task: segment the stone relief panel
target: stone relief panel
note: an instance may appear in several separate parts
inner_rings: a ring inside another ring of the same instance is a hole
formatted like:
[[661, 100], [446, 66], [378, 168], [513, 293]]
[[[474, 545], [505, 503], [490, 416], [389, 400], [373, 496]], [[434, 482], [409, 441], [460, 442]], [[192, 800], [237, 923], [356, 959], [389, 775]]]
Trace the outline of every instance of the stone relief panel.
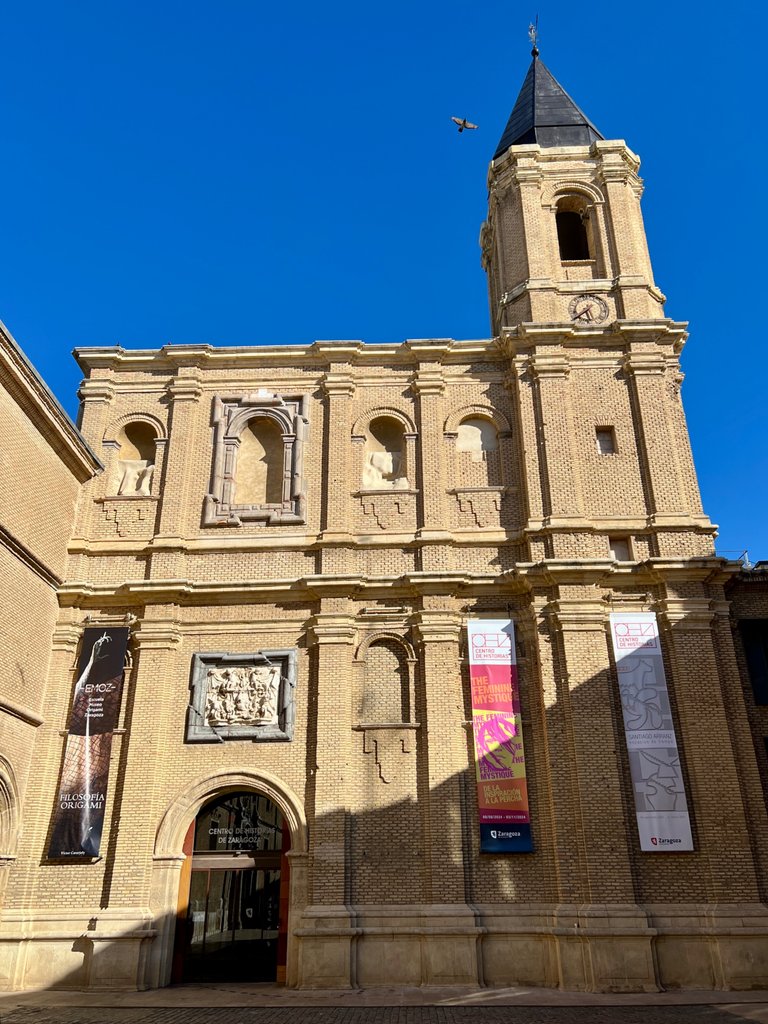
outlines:
[[297, 654], [295, 649], [263, 650], [252, 654], [207, 653], [195, 655], [193, 659], [191, 685], [192, 695], [189, 707], [186, 736], [187, 742], [221, 742], [225, 740], [287, 741], [292, 739], [294, 724], [294, 700], [297, 670]]
[[269, 525], [303, 524], [305, 520], [305, 484], [303, 476], [303, 452], [308, 433], [308, 396], [283, 396], [262, 389], [247, 395], [232, 398], [216, 396], [213, 403], [214, 450], [211, 489], [205, 500], [203, 514], [203, 526], [239, 526], [248, 521]]

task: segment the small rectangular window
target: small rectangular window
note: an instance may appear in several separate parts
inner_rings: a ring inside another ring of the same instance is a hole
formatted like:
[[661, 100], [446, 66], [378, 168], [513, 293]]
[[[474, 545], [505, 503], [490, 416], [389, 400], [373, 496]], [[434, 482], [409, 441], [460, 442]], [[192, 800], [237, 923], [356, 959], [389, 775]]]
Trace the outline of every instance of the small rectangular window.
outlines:
[[613, 559], [617, 561], [632, 561], [629, 539], [625, 537], [621, 537], [609, 536], [608, 540], [610, 552]]
[[754, 697], [755, 703], [762, 706], [768, 705], [768, 619], [753, 619], [739, 621], [739, 629], [741, 636], [748, 669], [748, 673]]
[[608, 454], [612, 454], [616, 452], [615, 433], [613, 427], [596, 427], [596, 441], [598, 453], [603, 455]]

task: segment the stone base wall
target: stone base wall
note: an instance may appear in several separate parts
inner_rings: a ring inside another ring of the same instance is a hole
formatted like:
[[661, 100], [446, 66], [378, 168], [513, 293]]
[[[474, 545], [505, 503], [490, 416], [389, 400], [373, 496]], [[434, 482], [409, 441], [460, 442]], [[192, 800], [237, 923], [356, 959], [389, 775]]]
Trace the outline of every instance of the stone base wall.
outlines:
[[[577, 906], [534, 904], [468, 906], [469, 905], [310, 907], [294, 921], [288, 975], [289, 985], [302, 989], [336, 989], [387, 986], [530, 986], [589, 992], [651, 992], [670, 989], [750, 990], [768, 987], [768, 908], [762, 905]], [[160, 951], [157, 944], [172, 945], [174, 928], [159, 927], [145, 911], [108, 911], [89, 921], [87, 912], [8, 914], [0, 927], [0, 989], [7, 991], [36, 989], [141, 990], [169, 980], [152, 978], [152, 961], [159, 958], [170, 964], [172, 948]]]

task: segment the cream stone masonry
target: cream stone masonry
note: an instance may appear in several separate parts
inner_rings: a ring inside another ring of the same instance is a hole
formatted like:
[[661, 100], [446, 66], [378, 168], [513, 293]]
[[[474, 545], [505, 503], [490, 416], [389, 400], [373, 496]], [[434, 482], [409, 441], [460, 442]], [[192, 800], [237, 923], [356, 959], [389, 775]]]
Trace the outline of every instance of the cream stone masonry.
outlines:
[[[702, 509], [682, 405], [680, 361], [687, 326], [667, 318], [651, 270], [640, 208], [639, 159], [620, 141], [603, 140], [588, 122], [589, 145], [512, 144], [491, 163], [489, 213], [481, 237], [491, 299], [492, 339], [410, 339], [396, 345], [337, 340], [253, 347], [172, 344], [158, 349], [80, 348], [82, 431], [105, 470], [21, 365], [18, 385], [38, 398], [0, 404], [8, 436], [19, 436], [18, 461], [1, 466], [11, 603], [0, 639], [0, 868], [7, 878], [0, 911], [0, 987], [129, 988], [164, 986], [191, 969], [191, 942], [204, 920], [221, 923], [200, 880], [223, 870], [224, 854], [194, 848], [194, 827], [214, 799], [264, 799], [283, 822], [280, 854], [238, 849], [240, 879], [262, 876], [263, 901], [250, 912], [279, 915], [264, 931], [274, 979], [304, 988], [429, 984], [532, 985], [615, 992], [768, 986], [768, 817], [763, 776], [768, 718], [750, 690], [746, 652], [730, 617], [768, 618], [760, 584], [747, 588], [741, 566], [715, 556], [715, 527]], [[640, 611], [656, 615], [694, 843], [691, 853], [640, 850], [609, 615]], [[71, 863], [46, 858], [82, 630], [130, 623], [131, 655], [112, 755], [101, 859]], [[465, 623], [475, 618], [513, 619], [534, 853], [480, 854]], [[234, 943], [220, 969], [262, 979], [269, 966]], [[220, 667], [229, 665], [250, 697], [233, 711]], [[30, 465], [56, 506], [28, 506]], [[269, 652], [279, 653], [291, 670], [250, 678]], [[276, 742], [257, 742], [267, 719]], [[22, 528], [35, 515], [36, 547]]]

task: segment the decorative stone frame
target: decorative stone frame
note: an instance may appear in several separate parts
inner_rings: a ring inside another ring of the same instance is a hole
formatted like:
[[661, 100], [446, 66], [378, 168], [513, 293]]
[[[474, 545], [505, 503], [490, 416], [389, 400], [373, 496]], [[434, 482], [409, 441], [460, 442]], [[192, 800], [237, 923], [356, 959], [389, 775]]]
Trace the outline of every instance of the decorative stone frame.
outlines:
[[[295, 691], [297, 679], [297, 649], [286, 649], [264, 650], [249, 654], [232, 654], [221, 652], [199, 653], [193, 656], [190, 688], [192, 692], [189, 706], [185, 740], [189, 743], [222, 742], [226, 740], [291, 741], [293, 737], [295, 712]], [[215, 668], [255, 668], [280, 665], [280, 681], [277, 699], [278, 725], [256, 725], [245, 723], [214, 725], [207, 723], [205, 713], [208, 693], [209, 671]]]
[[[239, 397], [214, 396], [212, 411], [212, 422], [214, 429], [214, 454], [210, 494], [206, 495], [203, 512], [203, 526], [239, 526], [248, 521], [262, 522], [268, 525], [304, 524], [306, 500], [303, 473], [303, 448], [308, 435], [308, 396], [281, 396], [262, 389]], [[237, 455], [243, 430], [255, 418], [269, 418], [279, 427], [283, 442], [282, 500], [278, 503], [236, 504]]]

